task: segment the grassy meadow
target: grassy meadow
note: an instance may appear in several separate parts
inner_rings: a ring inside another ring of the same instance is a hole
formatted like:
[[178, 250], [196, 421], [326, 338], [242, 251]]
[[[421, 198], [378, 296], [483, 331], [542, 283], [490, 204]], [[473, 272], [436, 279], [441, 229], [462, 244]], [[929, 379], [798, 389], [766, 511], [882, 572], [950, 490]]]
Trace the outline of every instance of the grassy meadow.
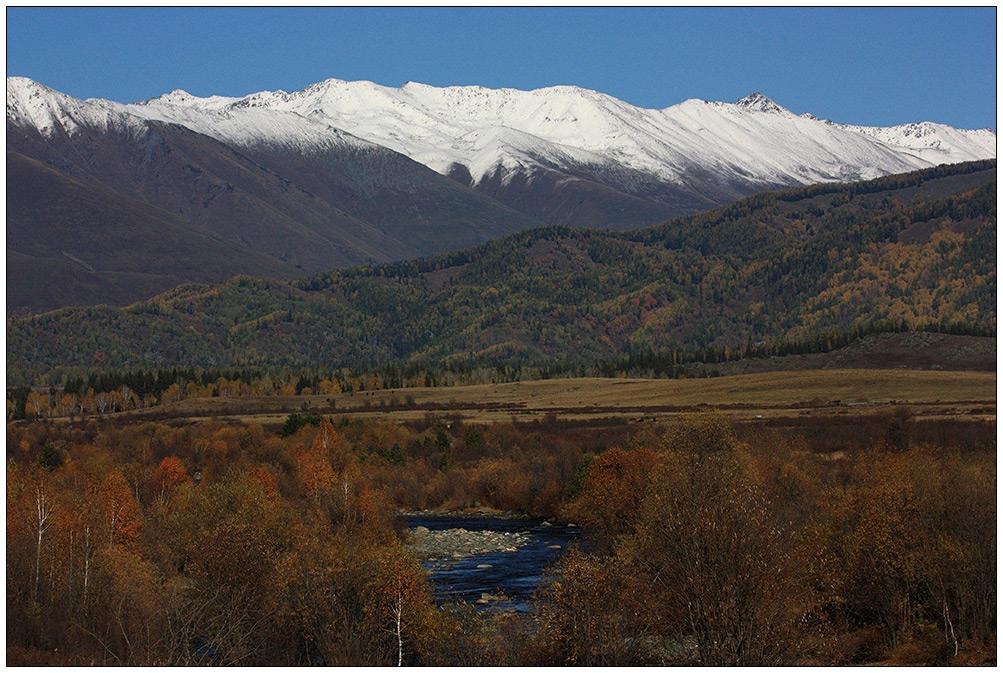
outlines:
[[117, 415], [131, 419], [225, 417], [249, 422], [280, 423], [293, 411], [365, 418], [370, 417], [399, 420], [418, 419], [430, 415], [446, 415], [477, 423], [528, 421], [546, 417], [585, 420], [601, 418], [638, 419], [664, 419], [710, 406], [735, 419], [775, 418], [796, 415], [830, 416], [886, 412], [889, 406], [909, 405], [914, 415], [930, 417], [965, 415], [978, 420], [995, 420], [996, 374], [981, 372], [848, 369], [757, 373], [705, 379], [626, 379], [574, 378], [448, 387], [375, 390], [325, 395], [277, 396], [187, 399], [171, 405]]

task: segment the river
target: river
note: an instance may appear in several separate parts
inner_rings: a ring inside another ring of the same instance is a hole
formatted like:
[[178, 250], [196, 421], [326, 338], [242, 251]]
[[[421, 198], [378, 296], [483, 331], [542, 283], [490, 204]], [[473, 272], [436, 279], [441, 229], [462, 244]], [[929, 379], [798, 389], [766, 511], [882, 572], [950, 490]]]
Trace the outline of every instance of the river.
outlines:
[[457, 560], [423, 562], [423, 567], [430, 572], [434, 584], [437, 599], [441, 601], [459, 601], [476, 604], [484, 593], [505, 598], [477, 605], [481, 607], [528, 612], [531, 608], [530, 599], [539, 586], [548, 567], [555, 562], [577, 536], [580, 529], [559, 524], [548, 525], [542, 520], [522, 520], [480, 517], [407, 516], [402, 519], [411, 530], [421, 525], [433, 531], [461, 528], [472, 531], [519, 532], [529, 535], [528, 542], [513, 552], [498, 552], [481, 554]]

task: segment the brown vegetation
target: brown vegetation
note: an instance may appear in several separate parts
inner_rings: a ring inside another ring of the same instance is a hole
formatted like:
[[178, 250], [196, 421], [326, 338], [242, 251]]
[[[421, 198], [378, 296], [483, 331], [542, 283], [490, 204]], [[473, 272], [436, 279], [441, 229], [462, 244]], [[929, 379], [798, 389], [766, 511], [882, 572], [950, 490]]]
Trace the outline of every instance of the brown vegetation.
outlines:
[[[608, 468], [594, 460], [582, 492], [572, 506], [612, 507], [590, 515], [601, 522], [630, 516], [630, 524], [618, 530], [593, 525], [599, 552], [566, 558], [567, 569], [544, 597], [543, 621], [555, 628], [540, 631], [535, 643], [537, 660], [551, 664], [652, 663], [727, 665], [898, 663], [968, 663], [994, 659], [996, 589], [995, 452], [923, 445], [911, 448], [893, 431], [884, 442], [835, 460], [811, 453], [805, 442], [762, 433], [751, 443], [741, 442], [731, 426], [718, 416], [685, 417], [668, 428], [657, 445], [657, 465], [641, 488], [634, 482], [592, 478]], [[624, 601], [603, 599], [604, 590], [623, 586]], [[567, 628], [566, 624], [616, 624], [607, 630]], [[624, 660], [626, 643], [636, 644]], [[640, 606], [635, 596], [647, 596]]]
[[210, 423], [178, 431], [155, 425], [99, 430], [92, 424], [60, 428], [35, 424], [8, 430], [7, 509], [8, 663], [109, 664], [382, 664], [436, 661], [435, 624], [439, 617], [416, 559], [405, 553], [397, 537], [391, 505], [358, 468], [357, 458], [329, 422], [284, 442], [255, 428]]
[[[685, 416], [668, 424], [578, 423], [545, 416], [534, 422], [480, 424], [432, 417], [406, 423], [370, 420], [307, 421], [286, 438], [259, 425], [215, 420], [181, 424], [121, 423], [122, 417], [59, 423], [38, 421], [8, 425], [7, 502], [8, 664], [398, 664], [734, 664], [977, 663], [995, 658], [995, 440], [991, 425], [957, 417], [921, 421], [903, 410], [889, 410], [855, 425], [824, 415], [732, 424], [722, 416]], [[435, 606], [427, 578], [400, 540], [393, 509], [461, 509], [491, 507], [573, 519], [587, 528], [586, 545], [568, 555], [539, 595], [540, 613], [526, 621], [489, 618]]]

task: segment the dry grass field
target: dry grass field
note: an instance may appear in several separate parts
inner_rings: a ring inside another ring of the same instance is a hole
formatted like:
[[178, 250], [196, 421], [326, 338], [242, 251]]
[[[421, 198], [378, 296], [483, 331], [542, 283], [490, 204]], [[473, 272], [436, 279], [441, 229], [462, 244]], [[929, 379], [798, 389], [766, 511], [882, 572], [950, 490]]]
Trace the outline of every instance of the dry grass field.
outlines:
[[268, 424], [281, 422], [293, 411], [402, 420], [424, 418], [430, 415], [448, 415], [475, 422], [526, 421], [544, 417], [586, 420], [613, 416], [632, 420], [663, 418], [710, 407], [738, 419], [772, 418], [796, 415], [839, 415], [887, 412], [889, 406], [908, 405], [916, 416], [932, 417], [964, 415], [974, 420], [995, 420], [996, 374], [989, 372], [972, 372], [851, 369], [759, 373], [704, 379], [555, 379], [525, 382], [433, 388], [414, 388], [322, 395], [195, 399], [130, 414], [134, 419], [223, 417]]

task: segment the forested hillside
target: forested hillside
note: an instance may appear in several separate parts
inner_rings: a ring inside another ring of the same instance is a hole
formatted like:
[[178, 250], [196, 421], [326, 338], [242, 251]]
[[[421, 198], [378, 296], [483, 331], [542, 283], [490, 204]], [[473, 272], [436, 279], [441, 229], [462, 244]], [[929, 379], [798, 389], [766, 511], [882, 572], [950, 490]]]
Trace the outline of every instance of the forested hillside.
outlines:
[[995, 160], [941, 167], [862, 183], [820, 186], [755, 195], [730, 206], [625, 234], [555, 227], [527, 230], [471, 249], [417, 261], [334, 271], [291, 282], [241, 276], [217, 285], [188, 285], [126, 308], [65, 309], [27, 318], [8, 318], [8, 383], [30, 382], [88, 369], [187, 366], [338, 366], [390, 362], [465, 362], [488, 363], [599, 360], [716, 348], [724, 355], [761, 344], [801, 339], [883, 321], [914, 328], [934, 323], [963, 333], [996, 334], [996, 203]]

